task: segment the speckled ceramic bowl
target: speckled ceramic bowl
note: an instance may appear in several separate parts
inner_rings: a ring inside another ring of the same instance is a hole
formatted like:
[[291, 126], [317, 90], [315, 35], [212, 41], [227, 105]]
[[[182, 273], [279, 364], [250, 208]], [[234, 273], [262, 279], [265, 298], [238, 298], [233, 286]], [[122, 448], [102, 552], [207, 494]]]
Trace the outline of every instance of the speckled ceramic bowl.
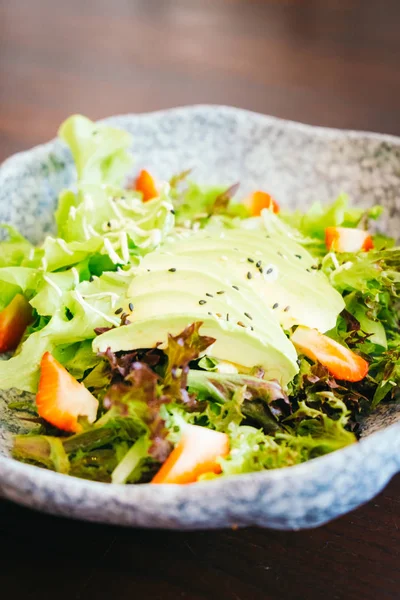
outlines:
[[[400, 412], [395, 405], [386, 405], [366, 420], [361, 441], [357, 444], [301, 465], [274, 471], [251, 474], [184, 486], [116, 486], [80, 480], [19, 463], [9, 457], [11, 435], [19, 427], [6, 405], [18, 392], [0, 394], [0, 494], [19, 503], [48, 512], [82, 519], [133, 526], [187, 529], [253, 525], [283, 529], [295, 529], [319, 525], [354, 508], [376, 495], [400, 468]], [[350, 194], [355, 203], [367, 206], [376, 203], [384, 204], [386, 211], [383, 226], [388, 233], [396, 236], [400, 223], [400, 140], [389, 136], [322, 129], [279, 120], [233, 108], [206, 106], [198, 106], [147, 114], [115, 117], [111, 122], [133, 133], [137, 169], [146, 165], [163, 178], [189, 167], [195, 167], [194, 176], [198, 181], [228, 183], [241, 181], [243, 190], [262, 187], [272, 192], [283, 205], [303, 207], [315, 200], [329, 201], [343, 191]], [[38, 241], [53, 227], [52, 216], [58, 192], [73, 181], [73, 170], [68, 150], [56, 140], [45, 145], [10, 158], [0, 169], [0, 220], [12, 223], [33, 241]]]

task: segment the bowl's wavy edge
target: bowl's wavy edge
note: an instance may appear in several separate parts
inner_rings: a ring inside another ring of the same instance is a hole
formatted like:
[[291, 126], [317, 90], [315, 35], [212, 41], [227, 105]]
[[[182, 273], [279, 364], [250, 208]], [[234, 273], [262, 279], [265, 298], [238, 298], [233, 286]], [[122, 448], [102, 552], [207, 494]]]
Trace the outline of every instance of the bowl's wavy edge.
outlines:
[[[0, 492], [5, 497], [23, 504], [57, 514], [71, 514], [70, 506], [71, 496], [77, 501], [86, 493], [94, 497], [122, 503], [129, 509], [134, 500], [145, 499], [145, 506], [154, 494], [154, 486], [147, 484], [136, 486], [116, 486], [72, 478], [17, 462], [11, 458], [0, 457]], [[369, 457], [390, 439], [394, 450], [400, 429], [400, 422], [374, 433], [352, 446], [302, 464], [273, 471], [264, 471], [188, 486], [161, 486], [162, 501], [177, 506], [195, 493], [210, 494], [230, 491], [241, 496], [250, 482], [258, 487], [274, 482], [301, 480], [305, 482], [325, 473], [332, 467], [332, 475], [338, 475], [337, 464], [341, 464], [339, 471], [345, 467], [346, 462]], [[117, 123], [133, 119], [149, 119], [169, 114], [201, 113], [215, 111], [245, 118], [250, 115], [266, 123], [278, 124], [282, 127], [333, 138], [358, 139], [362, 138], [381, 141], [400, 147], [400, 138], [386, 134], [321, 127], [285, 120], [230, 106], [201, 105], [186, 106], [145, 113], [118, 115], [101, 121]], [[280, 523], [270, 522], [263, 511], [257, 516], [247, 517], [233, 505], [228, 506], [222, 520], [212, 526], [230, 525], [236, 522], [240, 525], [256, 524], [285, 529], [296, 529], [302, 526], [296, 518]], [[5, 160], [0, 166], [0, 178], [26, 161], [35, 161], [51, 152], [59, 141], [55, 139], [46, 143], [16, 154]], [[374, 496], [400, 468], [400, 458], [388, 465], [381, 480], [375, 480], [365, 493], [363, 498], [358, 497], [341, 511], [334, 510], [332, 517], [347, 511]], [[48, 494], [57, 490], [62, 495], [67, 482], [68, 492], [65, 496], [66, 504], [59, 500], [52, 502]], [[151, 519], [145, 522], [135, 520], [134, 515], [128, 515], [125, 524], [153, 527]], [[176, 528], [177, 522], [168, 520], [156, 522], [156, 527]], [[318, 515], [308, 521], [308, 526], [316, 526], [327, 520], [326, 515], [319, 519]], [[84, 514], [83, 519], [104, 521], [103, 516]], [[33, 485], [39, 496], [35, 499], [28, 493], [24, 495], [30, 489], [28, 484]], [[121, 515], [117, 515], [108, 522], [121, 523]], [[400, 441], [397, 441], [397, 455], [400, 456]], [[185, 528], [186, 524], [180, 524], [180, 528]], [[78, 518], [80, 514], [72, 514]]]

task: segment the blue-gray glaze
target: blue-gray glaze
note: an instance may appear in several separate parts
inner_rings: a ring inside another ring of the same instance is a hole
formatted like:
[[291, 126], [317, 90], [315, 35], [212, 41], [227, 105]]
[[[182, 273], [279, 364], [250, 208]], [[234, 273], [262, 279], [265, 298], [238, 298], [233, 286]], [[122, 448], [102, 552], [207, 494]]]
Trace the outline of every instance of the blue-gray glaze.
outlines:
[[[178, 529], [202, 529], [232, 526], [256, 525], [280, 529], [296, 529], [317, 526], [356, 507], [376, 495], [400, 468], [400, 410], [397, 404], [383, 406], [363, 422], [363, 437], [359, 443], [329, 455], [289, 468], [245, 475], [185, 486], [118, 486], [80, 480], [16, 462], [9, 455], [11, 435], [21, 427], [6, 404], [22, 394], [14, 390], [0, 393], [0, 495], [19, 503], [51, 513], [82, 519], [130, 526]], [[228, 183], [241, 182], [243, 191], [262, 187], [273, 193], [282, 205], [303, 207], [316, 200], [327, 202], [342, 192], [348, 193], [356, 204], [367, 206], [378, 203], [386, 207], [386, 215], [381, 225], [386, 232], [397, 237], [400, 217], [400, 140], [390, 136], [316, 128], [227, 107], [197, 106], [141, 115], [125, 115], [106, 120], [129, 131], [134, 135], [133, 149], [136, 159], [135, 169], [145, 166], [164, 178], [190, 167], [194, 167], [193, 175], [199, 182]], [[52, 216], [59, 190], [73, 183], [74, 172], [69, 151], [58, 141], [54, 141], [8, 159], [0, 168], [0, 220], [13, 224], [34, 242], [40, 241], [53, 227]]]

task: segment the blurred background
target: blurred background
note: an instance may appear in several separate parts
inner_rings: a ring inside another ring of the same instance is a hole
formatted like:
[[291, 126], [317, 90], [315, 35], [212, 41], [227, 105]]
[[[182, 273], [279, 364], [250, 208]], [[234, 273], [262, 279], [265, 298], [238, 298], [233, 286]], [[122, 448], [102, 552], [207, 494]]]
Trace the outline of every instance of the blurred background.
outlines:
[[60, 122], [71, 113], [80, 112], [94, 119], [119, 113], [148, 111], [185, 104], [204, 103], [228, 104], [278, 116], [323, 125], [400, 133], [399, 103], [400, 91], [400, 0], [67, 0], [0, 0], [0, 160], [16, 151], [53, 137]]

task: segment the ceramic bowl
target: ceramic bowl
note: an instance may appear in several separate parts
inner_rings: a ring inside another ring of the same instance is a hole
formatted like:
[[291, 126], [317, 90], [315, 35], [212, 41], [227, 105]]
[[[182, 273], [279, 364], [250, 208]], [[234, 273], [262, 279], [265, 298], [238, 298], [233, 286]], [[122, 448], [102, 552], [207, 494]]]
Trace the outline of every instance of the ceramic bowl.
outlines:
[[[260, 472], [184, 486], [169, 485], [156, 487], [151, 485], [121, 486], [85, 481], [16, 462], [9, 455], [11, 437], [19, 426], [6, 404], [21, 393], [13, 391], [0, 394], [0, 494], [4, 497], [39, 510], [86, 520], [131, 526], [178, 529], [193, 529], [253, 525], [282, 529], [296, 529], [317, 526], [354, 508], [372, 498], [400, 468], [400, 413], [395, 404], [383, 406], [364, 422], [361, 441], [354, 445], [300, 465], [273, 471]], [[304, 207], [316, 200], [326, 202], [346, 191], [357, 205], [382, 204], [386, 209], [382, 227], [391, 235], [396, 236], [400, 223], [400, 140], [391, 136], [316, 128], [227, 107], [194, 106], [147, 114], [119, 116], [108, 121], [131, 132], [137, 169], [144, 165], [163, 178], [190, 167], [194, 167], [194, 177], [200, 182], [229, 184], [240, 181], [243, 191], [263, 187], [273, 194], [282, 205]], [[52, 214], [59, 191], [73, 182], [74, 173], [70, 154], [58, 140], [9, 158], [0, 168], [0, 220], [13, 224], [36, 243], [53, 228]]]

